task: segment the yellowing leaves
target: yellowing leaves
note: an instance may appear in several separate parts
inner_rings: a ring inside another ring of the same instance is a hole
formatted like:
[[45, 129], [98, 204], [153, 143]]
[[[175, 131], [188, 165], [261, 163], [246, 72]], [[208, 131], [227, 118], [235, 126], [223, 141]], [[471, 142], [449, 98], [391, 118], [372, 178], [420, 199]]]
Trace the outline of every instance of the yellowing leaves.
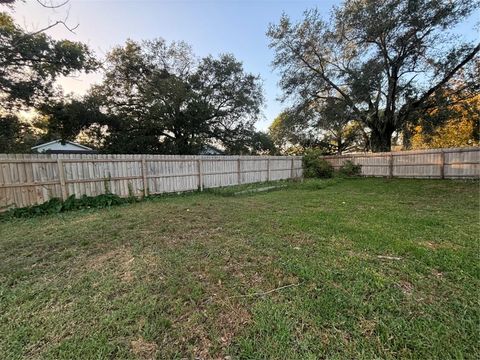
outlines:
[[476, 146], [480, 145], [478, 137], [478, 127], [480, 123], [480, 94], [451, 106], [455, 115], [440, 126], [435, 129], [433, 133], [426, 133], [421, 125], [415, 127], [414, 134], [411, 139], [411, 145], [413, 149], [437, 148], [450, 147], [457, 147]]

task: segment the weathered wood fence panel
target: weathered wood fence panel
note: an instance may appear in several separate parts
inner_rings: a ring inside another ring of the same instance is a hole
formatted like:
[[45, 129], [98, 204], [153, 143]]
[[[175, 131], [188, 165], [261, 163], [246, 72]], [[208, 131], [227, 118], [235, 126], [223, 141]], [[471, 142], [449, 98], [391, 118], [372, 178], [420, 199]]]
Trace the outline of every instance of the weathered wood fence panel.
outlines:
[[111, 155], [89, 154], [81, 155], [59, 154], [0, 154], [0, 211], [13, 207], [23, 207], [43, 203], [52, 198], [66, 198], [71, 195], [78, 197], [83, 195], [94, 196], [109, 192], [116, 194], [122, 197], [188, 191], [199, 189], [302, 177], [302, 157], [262, 156], [187, 156], [165, 155]]
[[385, 153], [351, 154], [336, 156], [325, 156], [324, 158], [332, 164], [337, 169], [341, 167], [347, 160], [351, 161], [362, 166], [362, 175], [367, 176], [416, 178], [458, 179], [465, 178], [480, 178], [480, 147], [472, 147], [470, 148], [451, 148], [393, 152]]

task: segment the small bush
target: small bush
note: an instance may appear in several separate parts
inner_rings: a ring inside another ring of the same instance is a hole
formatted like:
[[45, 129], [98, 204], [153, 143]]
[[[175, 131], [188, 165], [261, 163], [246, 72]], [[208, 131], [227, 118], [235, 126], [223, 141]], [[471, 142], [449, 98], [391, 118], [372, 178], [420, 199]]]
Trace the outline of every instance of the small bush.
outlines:
[[315, 149], [316, 150], [311, 150], [306, 153], [303, 158], [304, 172], [304, 177], [309, 178], [332, 178], [334, 171], [333, 166], [320, 156], [324, 155], [321, 150]]
[[133, 197], [126, 198], [122, 198], [114, 194], [110, 193], [92, 197], [84, 195], [78, 199], [73, 195], [69, 197], [64, 201], [57, 198], [53, 198], [43, 204], [22, 208], [11, 209], [4, 215], [8, 217], [25, 218], [42, 215], [58, 213], [75, 210], [94, 208], [104, 208], [117, 205], [134, 202], [137, 199]]
[[351, 161], [352, 160], [347, 160], [338, 171], [339, 175], [346, 176], [350, 177], [355, 176], [360, 176], [361, 174], [361, 165], [356, 164]]

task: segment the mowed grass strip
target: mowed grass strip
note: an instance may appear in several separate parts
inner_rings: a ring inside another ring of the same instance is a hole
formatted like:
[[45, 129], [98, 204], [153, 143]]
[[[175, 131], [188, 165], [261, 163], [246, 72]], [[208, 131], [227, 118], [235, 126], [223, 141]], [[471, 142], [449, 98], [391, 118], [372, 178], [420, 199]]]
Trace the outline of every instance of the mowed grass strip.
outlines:
[[295, 183], [276, 191], [235, 196], [222, 196], [214, 192], [162, 199], [99, 210], [76, 212], [0, 223], [0, 352], [5, 359], [30, 358], [62, 359], [83, 358], [215, 358], [264, 359], [479, 358], [479, 284], [479, 182], [422, 180], [335, 179]]

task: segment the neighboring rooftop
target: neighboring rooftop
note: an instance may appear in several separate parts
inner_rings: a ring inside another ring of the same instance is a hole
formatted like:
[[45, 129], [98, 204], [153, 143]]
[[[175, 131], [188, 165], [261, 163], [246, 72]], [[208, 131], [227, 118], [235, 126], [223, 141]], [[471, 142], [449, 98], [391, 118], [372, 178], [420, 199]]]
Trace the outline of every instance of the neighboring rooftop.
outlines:
[[58, 139], [32, 147], [31, 148], [32, 152], [43, 153], [74, 153], [78, 154], [85, 153], [96, 153], [96, 151], [89, 147], [74, 142], [68, 141], [63, 141], [60, 139]]

